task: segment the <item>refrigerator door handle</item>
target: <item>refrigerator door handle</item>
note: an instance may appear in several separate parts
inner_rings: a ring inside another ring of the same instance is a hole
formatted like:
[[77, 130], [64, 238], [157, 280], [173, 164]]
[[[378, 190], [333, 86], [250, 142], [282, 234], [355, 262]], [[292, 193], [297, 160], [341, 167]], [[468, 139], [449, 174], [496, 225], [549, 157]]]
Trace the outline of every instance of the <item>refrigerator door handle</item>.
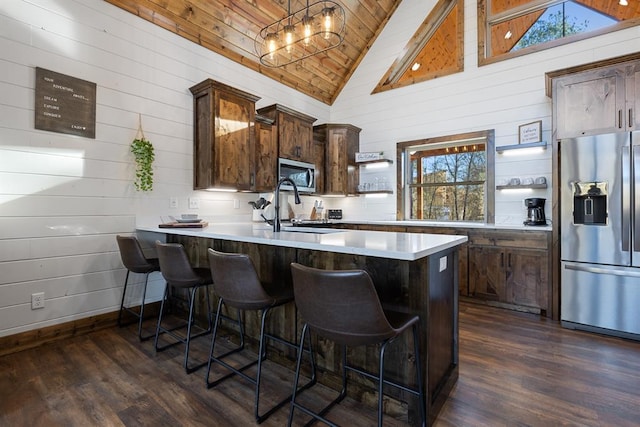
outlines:
[[580, 271], [597, 274], [602, 274], [619, 276], [632, 277], [640, 278], [640, 272], [631, 271], [627, 270], [621, 270], [613, 268], [603, 268], [590, 266], [586, 266], [573, 264], [565, 264], [564, 268], [568, 270]]
[[[640, 147], [636, 146], [633, 146], [633, 163], [632, 167], [633, 179], [633, 195], [631, 201], [634, 208], [634, 214], [631, 219], [634, 225], [633, 230], [633, 252], [640, 252], [640, 227], [638, 227], [638, 214], [640, 211], [640, 197], [636, 197], [636, 191], [640, 191]], [[636, 265], [636, 261], [634, 259], [634, 265]]]
[[622, 250], [628, 252], [631, 250], [630, 245], [630, 218], [631, 210], [630, 201], [631, 194], [630, 181], [631, 177], [630, 152], [631, 148], [625, 145], [622, 149], [622, 163], [621, 167], [623, 180], [622, 181], [622, 216], [621, 220], [622, 224]]

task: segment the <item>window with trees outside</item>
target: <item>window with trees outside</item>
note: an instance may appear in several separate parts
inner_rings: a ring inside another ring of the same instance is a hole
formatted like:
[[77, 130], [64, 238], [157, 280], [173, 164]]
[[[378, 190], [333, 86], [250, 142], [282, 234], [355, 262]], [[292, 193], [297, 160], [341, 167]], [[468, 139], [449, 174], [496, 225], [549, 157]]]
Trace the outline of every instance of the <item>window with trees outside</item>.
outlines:
[[479, 60], [480, 64], [493, 62], [537, 51], [640, 24], [640, 8], [636, 0], [478, 0], [478, 14]]
[[403, 179], [401, 197], [398, 205], [402, 207], [402, 219], [454, 222], [490, 222], [493, 217], [493, 207], [494, 195], [493, 191], [487, 192], [487, 188], [493, 188], [493, 163], [494, 157], [493, 130], [472, 133], [398, 143], [398, 157], [401, 161]]

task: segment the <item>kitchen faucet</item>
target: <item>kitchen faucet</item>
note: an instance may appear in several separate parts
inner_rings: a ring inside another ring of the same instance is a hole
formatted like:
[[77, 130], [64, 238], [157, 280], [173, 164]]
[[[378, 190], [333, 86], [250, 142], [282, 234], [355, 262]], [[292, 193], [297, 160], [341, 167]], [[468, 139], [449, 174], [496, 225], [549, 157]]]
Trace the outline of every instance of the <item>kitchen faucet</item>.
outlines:
[[281, 185], [286, 182], [292, 185], [294, 192], [295, 204], [300, 204], [301, 202], [298, 190], [296, 185], [294, 181], [287, 177], [284, 177], [279, 180], [275, 188], [275, 192], [274, 209], [275, 214], [273, 222], [273, 231], [277, 232], [281, 231], [280, 216], [280, 199], [279, 194]]

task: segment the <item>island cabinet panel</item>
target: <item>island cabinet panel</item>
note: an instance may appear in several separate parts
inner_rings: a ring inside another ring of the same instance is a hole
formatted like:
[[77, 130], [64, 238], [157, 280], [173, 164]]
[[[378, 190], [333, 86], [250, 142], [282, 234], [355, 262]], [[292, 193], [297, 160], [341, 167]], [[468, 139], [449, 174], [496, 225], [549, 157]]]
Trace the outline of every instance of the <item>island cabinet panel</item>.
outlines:
[[256, 114], [256, 124], [255, 128], [256, 148], [255, 175], [254, 191], [264, 192], [273, 191], [277, 182], [277, 162], [278, 156], [277, 137], [273, 120], [267, 118]]
[[278, 148], [278, 156], [280, 157], [304, 162], [313, 163], [315, 158], [315, 153], [313, 143], [313, 124], [317, 119], [279, 104], [269, 106], [260, 109], [256, 112], [261, 115], [273, 120], [276, 129]]
[[551, 315], [552, 307], [551, 299], [550, 236], [548, 232], [524, 232], [497, 230], [475, 231], [469, 235], [469, 296], [511, 308], [539, 313], [546, 316]]
[[229, 188], [240, 190], [251, 190], [254, 184], [255, 132], [255, 102], [260, 98], [215, 81], [208, 79], [190, 88], [194, 99], [194, 189]]
[[[426, 392], [425, 402], [429, 424], [433, 423], [457, 380], [459, 373], [458, 330], [457, 255], [457, 248], [448, 248], [417, 260], [411, 261], [317, 250], [171, 234], [167, 234], [167, 241], [184, 244], [193, 266], [208, 267], [207, 248], [212, 248], [225, 252], [245, 253], [249, 255], [266, 287], [292, 287], [290, 263], [297, 262], [309, 266], [326, 269], [363, 269], [370, 273], [383, 308], [418, 315], [420, 319], [421, 370]], [[415, 387], [415, 369], [412, 333], [406, 333], [388, 346], [385, 355], [386, 379], [399, 381]], [[341, 385], [341, 349], [330, 341], [311, 334], [319, 368], [318, 381], [338, 391]], [[296, 310], [294, 303], [273, 310], [270, 315], [269, 330], [293, 342], [297, 341], [303, 322]], [[419, 403], [414, 395], [388, 387], [384, 392], [390, 394], [385, 400], [385, 411], [407, 417], [408, 425], [419, 425]], [[378, 346], [348, 348], [350, 362], [375, 373], [378, 368]], [[350, 379], [349, 395], [372, 404], [372, 382], [354, 374]], [[256, 313], [247, 313], [243, 320], [246, 330], [250, 337], [248, 344], [255, 352], [260, 320]], [[270, 351], [270, 356], [294, 370], [295, 352], [276, 343], [277, 352]], [[203, 299], [197, 301], [198, 317], [204, 319], [208, 310]], [[224, 311], [228, 315], [235, 318], [235, 312]], [[214, 291], [210, 295], [217, 302]]]
[[356, 164], [355, 159], [355, 154], [359, 149], [359, 134], [361, 129], [348, 124], [324, 124], [313, 127], [314, 140], [324, 146], [325, 171], [324, 178], [324, 194], [335, 195], [343, 195], [356, 194], [359, 180], [359, 169]]
[[[168, 242], [179, 243], [184, 246], [194, 267], [209, 267], [208, 254], [208, 248], [227, 253], [241, 253], [249, 255], [265, 288], [272, 291], [292, 288], [292, 281], [290, 271], [290, 263], [296, 259], [296, 249], [279, 246], [261, 245], [250, 243], [226, 240], [198, 238], [176, 235], [168, 235]], [[297, 316], [294, 304], [287, 304], [272, 310], [270, 316], [272, 320], [269, 324], [269, 331], [292, 342], [297, 342]], [[258, 348], [258, 339], [260, 331], [261, 313], [248, 311], [243, 316], [243, 326], [250, 340], [249, 346], [256, 352]], [[277, 348], [281, 357], [291, 361], [295, 361], [295, 351], [284, 345], [270, 342], [271, 346]], [[196, 309], [196, 316], [204, 322], [207, 312], [206, 301], [198, 298]], [[219, 299], [211, 288], [210, 295], [212, 303], [212, 309], [214, 312]], [[236, 310], [230, 310], [225, 307], [222, 312], [232, 318], [236, 318]], [[182, 303], [186, 307], [188, 295], [186, 293], [178, 296]], [[235, 340], [235, 336], [230, 335], [231, 340]]]
[[[459, 275], [458, 282], [460, 295], [465, 296], [469, 296], [468, 269], [468, 243], [463, 244], [458, 246], [458, 267]], [[459, 228], [435, 227], [424, 227], [410, 226], [405, 228], [408, 233], [409, 232], [432, 234], [466, 235], [467, 235], [467, 231]]]

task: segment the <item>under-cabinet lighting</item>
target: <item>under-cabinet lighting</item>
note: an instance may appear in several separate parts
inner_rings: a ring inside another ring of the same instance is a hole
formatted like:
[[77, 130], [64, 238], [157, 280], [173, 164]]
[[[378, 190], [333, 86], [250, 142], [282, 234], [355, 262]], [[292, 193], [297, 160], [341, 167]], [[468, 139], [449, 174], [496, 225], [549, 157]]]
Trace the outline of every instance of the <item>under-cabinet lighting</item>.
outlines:
[[496, 147], [497, 152], [505, 155], [518, 154], [529, 154], [533, 152], [542, 152], [546, 149], [547, 145], [546, 141], [541, 141], [539, 142], [518, 144], [503, 146]]
[[211, 188], [207, 188], [206, 191], [215, 192], [238, 192], [238, 190], [229, 188], [221, 188], [209, 187]]
[[501, 192], [520, 193], [533, 193], [534, 189], [532, 188], [509, 188], [501, 187], [500, 190]]
[[372, 193], [370, 194], [365, 194], [365, 197], [368, 198], [386, 198], [388, 194], [389, 193]]
[[369, 163], [364, 165], [365, 169], [381, 169], [388, 168], [391, 163], [389, 162], [378, 162], [374, 163]]

